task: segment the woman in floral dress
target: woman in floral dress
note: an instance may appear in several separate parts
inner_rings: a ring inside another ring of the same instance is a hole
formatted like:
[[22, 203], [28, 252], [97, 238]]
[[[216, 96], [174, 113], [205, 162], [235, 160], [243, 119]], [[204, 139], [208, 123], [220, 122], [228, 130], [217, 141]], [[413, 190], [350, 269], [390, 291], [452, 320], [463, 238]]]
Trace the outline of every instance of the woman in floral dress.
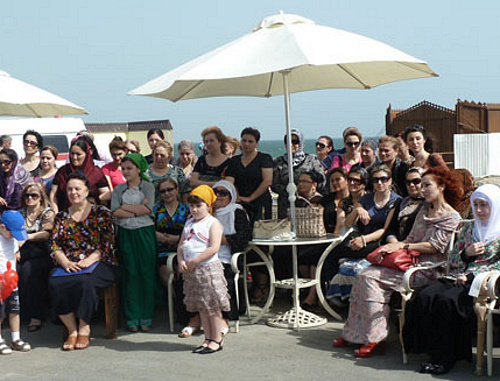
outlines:
[[103, 289], [112, 285], [115, 280], [115, 269], [113, 265], [117, 265], [117, 261], [114, 255], [114, 233], [112, 216], [107, 208], [90, 203], [87, 199], [90, 191], [90, 182], [81, 172], [76, 172], [69, 175], [66, 188], [67, 196], [72, 205], [67, 210], [57, 213], [52, 234], [52, 256], [58, 266], [52, 273], [49, 282], [52, 314], [56, 319], [58, 316], [67, 329], [69, 334], [67, 339], [64, 343], [62, 349], [68, 351], [75, 349], [86, 349], [90, 344], [90, 320], [98, 305], [98, 294], [95, 289]]

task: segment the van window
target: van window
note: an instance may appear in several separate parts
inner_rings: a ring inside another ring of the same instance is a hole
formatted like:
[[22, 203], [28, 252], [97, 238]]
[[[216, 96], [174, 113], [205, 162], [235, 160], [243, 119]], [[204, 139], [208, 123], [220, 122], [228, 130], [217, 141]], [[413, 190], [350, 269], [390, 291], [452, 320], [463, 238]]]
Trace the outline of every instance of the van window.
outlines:
[[44, 145], [52, 145], [56, 147], [60, 153], [68, 153], [69, 151], [69, 146], [68, 139], [66, 135], [43, 135]]

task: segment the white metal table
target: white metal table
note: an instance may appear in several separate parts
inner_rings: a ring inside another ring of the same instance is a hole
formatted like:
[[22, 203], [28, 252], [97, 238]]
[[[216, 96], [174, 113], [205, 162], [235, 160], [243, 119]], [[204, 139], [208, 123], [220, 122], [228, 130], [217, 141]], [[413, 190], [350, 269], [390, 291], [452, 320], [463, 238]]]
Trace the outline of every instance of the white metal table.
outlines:
[[[264, 306], [258, 315], [251, 320], [253, 324], [262, 318], [272, 304], [275, 294], [275, 287], [293, 290], [293, 307], [288, 311], [267, 320], [267, 324], [274, 327], [297, 329], [307, 327], [313, 327], [326, 324], [327, 320], [301, 308], [299, 300], [299, 289], [316, 286], [319, 300], [322, 305], [328, 313], [338, 320], [343, 320], [335, 311], [330, 308], [324, 297], [320, 280], [321, 271], [324, 262], [328, 255], [350, 232], [350, 230], [341, 236], [335, 236], [331, 234], [321, 238], [298, 238], [286, 240], [267, 240], [255, 239], [250, 242], [247, 248], [247, 252], [253, 249], [263, 261], [269, 273], [270, 279], [270, 289], [268, 298]], [[319, 245], [322, 244], [329, 244], [321, 256], [319, 261], [315, 279], [306, 279], [298, 277], [297, 252], [296, 247], [301, 246]], [[272, 254], [276, 246], [292, 246], [292, 256], [293, 276], [292, 278], [276, 281], [273, 265]], [[269, 251], [267, 253], [262, 250], [262, 247], [268, 247]]]

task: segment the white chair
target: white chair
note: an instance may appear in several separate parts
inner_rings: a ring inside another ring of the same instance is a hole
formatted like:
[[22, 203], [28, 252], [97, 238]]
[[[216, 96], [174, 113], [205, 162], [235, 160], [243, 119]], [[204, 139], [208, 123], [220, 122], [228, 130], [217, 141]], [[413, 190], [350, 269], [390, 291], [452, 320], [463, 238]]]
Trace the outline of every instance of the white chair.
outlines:
[[[175, 275], [174, 260], [175, 262], [178, 254], [173, 254], [168, 257], [167, 264], [167, 268], [169, 273], [168, 284], [167, 296], [168, 306], [169, 322], [170, 330], [173, 334], [175, 328], [174, 315], [175, 315], [174, 306], [174, 296], [173, 283]], [[236, 296], [237, 306], [239, 306], [239, 302], [238, 281], [240, 274], [237, 264], [238, 264], [237, 258], [243, 253], [239, 252], [233, 254], [232, 261], [232, 269], [234, 273], [234, 277], [236, 292]], [[239, 334], [239, 319], [235, 323], [235, 332]]]
[[474, 309], [476, 313], [478, 322], [477, 339], [477, 350], [476, 375], [482, 375], [484, 368], [484, 340], [486, 332], [487, 375], [491, 377], [493, 369], [493, 327], [494, 329], [493, 318], [494, 314], [500, 315], [500, 307], [498, 304], [498, 298], [500, 291], [500, 271], [493, 271], [486, 274], [485, 278], [481, 287], [483, 289], [479, 296], [474, 301]]

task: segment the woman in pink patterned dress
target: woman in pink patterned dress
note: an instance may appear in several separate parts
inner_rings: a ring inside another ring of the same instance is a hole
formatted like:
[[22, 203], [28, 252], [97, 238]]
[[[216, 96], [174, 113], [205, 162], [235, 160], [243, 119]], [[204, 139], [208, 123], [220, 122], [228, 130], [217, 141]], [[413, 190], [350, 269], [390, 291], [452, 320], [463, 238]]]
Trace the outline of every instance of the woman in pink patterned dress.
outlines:
[[[362, 345], [353, 352], [356, 357], [370, 357], [376, 349], [384, 347], [388, 331], [389, 301], [393, 292], [397, 290], [403, 278], [404, 272], [384, 267], [371, 266], [358, 273], [351, 294], [349, 315], [344, 327], [343, 335], [332, 342], [334, 347], [344, 347], [351, 343]], [[396, 241], [383, 246], [382, 253], [390, 253], [400, 249], [411, 249], [421, 252], [420, 263], [436, 263], [445, 259], [445, 251], [450, 239], [460, 220], [460, 216], [453, 207], [460, 198], [460, 189], [457, 181], [448, 170], [440, 168], [432, 168], [425, 172], [422, 182], [422, 190], [425, 200], [425, 204], [418, 214], [412, 229], [405, 241]], [[438, 276], [437, 271], [429, 270], [420, 272], [415, 276], [414, 281], [416, 285], [424, 285]]]

